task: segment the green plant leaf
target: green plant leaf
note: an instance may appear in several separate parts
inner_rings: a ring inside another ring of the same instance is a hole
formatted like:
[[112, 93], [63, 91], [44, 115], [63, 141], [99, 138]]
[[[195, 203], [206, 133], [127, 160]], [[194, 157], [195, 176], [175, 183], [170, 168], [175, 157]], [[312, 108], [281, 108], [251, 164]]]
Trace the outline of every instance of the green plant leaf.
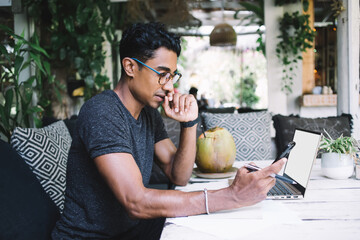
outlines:
[[42, 123], [41, 119], [37, 117], [33, 117], [33, 118], [35, 125], [36, 128], [41, 128], [42, 127]]
[[0, 103], [0, 112], [2, 125], [4, 126], [4, 131], [1, 131], [5, 134], [10, 131], [10, 121], [11, 109], [13, 98], [13, 91], [14, 90], [10, 89], [5, 93], [5, 106], [2, 106]]
[[44, 109], [38, 106], [33, 106], [35, 107], [28, 108], [27, 111], [28, 114], [37, 113], [41, 113], [43, 110]]
[[13, 32], [14, 31], [5, 25], [1, 24], [0, 25], [0, 29], [9, 34], [12, 34]]
[[7, 138], [9, 143], [10, 142], [11, 134], [10, 136], [10, 131], [6, 129], [4, 129], [6, 128], [2, 126], [0, 122], [0, 130]]
[[302, 3], [304, 12], [307, 12], [309, 8], [309, 1], [307, 0], [303, 0]]
[[0, 44], [0, 52], [2, 56], [6, 56], [5, 57], [8, 61], [12, 60], [10, 58], [10, 55], [3, 44]]
[[42, 61], [45, 71], [47, 75], [51, 75], [51, 70], [50, 63], [47, 61]]
[[31, 60], [33, 60], [38, 68], [44, 73], [46, 74], [46, 72], [43, 67], [41, 63], [40, 56], [30, 52]]
[[13, 89], [8, 89], [10, 90], [6, 91], [5, 96], [5, 101], [4, 112], [6, 115], [6, 116], [10, 117], [11, 115], [11, 110], [13, 102], [14, 94]]
[[20, 72], [27, 68], [31, 65], [30, 61], [26, 61], [21, 67]]
[[18, 73], [19, 75], [21, 66], [23, 63], [24, 59], [25, 58], [19, 55], [18, 54], [15, 58], [14, 65], [14, 69], [16, 70], [14, 70], [17, 75]]
[[27, 43], [31, 46], [30, 47], [41, 53], [47, 57], [49, 58], [49, 55], [48, 54], [44, 49], [37, 45], [30, 42]]
[[74, 32], [74, 21], [72, 16], [69, 16], [65, 17], [63, 21], [66, 29], [67, 29], [67, 31], [71, 33]]
[[66, 52], [65, 48], [61, 48], [59, 52], [59, 56], [60, 60], [64, 60], [66, 57]]
[[[259, 4], [254, 4], [246, 2], [239, 2], [239, 4], [243, 6], [246, 10], [250, 11], [256, 14], [256, 16], [264, 22], [264, 7], [263, 9], [264, 4], [263, 1], [259, 1]], [[263, 23], [262, 25], [264, 25]]]

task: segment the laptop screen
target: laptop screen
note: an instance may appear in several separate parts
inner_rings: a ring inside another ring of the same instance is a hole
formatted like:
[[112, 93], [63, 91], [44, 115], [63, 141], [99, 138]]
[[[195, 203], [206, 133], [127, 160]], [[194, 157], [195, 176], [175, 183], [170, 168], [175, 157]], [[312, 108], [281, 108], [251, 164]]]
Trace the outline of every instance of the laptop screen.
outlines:
[[317, 155], [318, 148], [321, 136], [321, 134], [319, 133], [298, 129], [296, 129], [294, 135], [293, 140], [296, 144], [290, 153], [286, 166], [283, 172], [290, 177], [302, 186], [306, 188], [310, 175], [313, 163]]

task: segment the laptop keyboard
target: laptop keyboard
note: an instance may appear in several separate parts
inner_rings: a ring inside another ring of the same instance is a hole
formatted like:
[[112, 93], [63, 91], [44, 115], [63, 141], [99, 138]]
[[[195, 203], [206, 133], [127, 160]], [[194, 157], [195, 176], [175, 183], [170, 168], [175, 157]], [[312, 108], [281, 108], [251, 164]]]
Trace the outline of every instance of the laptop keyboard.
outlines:
[[293, 195], [293, 193], [286, 187], [285, 186], [281, 181], [277, 180], [275, 185], [268, 193], [269, 196], [284, 195]]

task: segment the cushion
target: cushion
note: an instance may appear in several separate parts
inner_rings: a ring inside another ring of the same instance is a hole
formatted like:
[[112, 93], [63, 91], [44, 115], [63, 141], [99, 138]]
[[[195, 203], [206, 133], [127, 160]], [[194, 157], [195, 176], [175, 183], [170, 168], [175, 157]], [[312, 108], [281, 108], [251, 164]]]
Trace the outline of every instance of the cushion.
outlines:
[[282, 115], [278, 114], [273, 116], [273, 122], [276, 133], [275, 138], [277, 150], [278, 153], [284, 150], [288, 142], [292, 141], [295, 130], [297, 128], [314, 131], [318, 132], [325, 133], [324, 129], [329, 133], [332, 138], [338, 138], [342, 134], [345, 136], [351, 136], [351, 115], [344, 115], [336, 117], [318, 118], [305, 118], [293, 115], [287, 116]]
[[0, 227], [0, 239], [31, 239], [46, 240], [50, 239], [51, 232], [60, 216], [58, 208], [50, 198], [25, 162], [9, 144], [1, 140], [0, 141]]
[[261, 112], [256, 112], [237, 114], [239, 113], [228, 114], [224, 114], [202, 113], [203, 120], [205, 125], [205, 129], [208, 129], [217, 126], [225, 128], [231, 133], [234, 139], [237, 151], [236, 156], [236, 161], [259, 160], [270, 159], [271, 155], [271, 140], [270, 131], [271, 115], [266, 111], [259, 111]]
[[64, 122], [62, 120], [42, 128], [15, 128], [15, 129], [11, 138], [11, 145], [27, 163], [38, 179], [45, 190], [61, 211], [62, 213], [64, 201], [64, 193], [66, 185], [66, 167], [68, 154], [71, 144], [71, 137]]
[[212, 113], [234, 113], [235, 109], [235, 107], [226, 107], [222, 108], [207, 108], [203, 111], [205, 112]]
[[[72, 115], [70, 118], [66, 119], [63, 120], [70, 133], [71, 137], [74, 138], [74, 136], [76, 129], [76, 124], [78, 116], [76, 115]], [[58, 118], [44, 116], [42, 119], [42, 123], [43, 127], [47, 126], [60, 120], [61, 119], [56, 119]]]
[[181, 131], [180, 123], [177, 121], [167, 117], [162, 117], [164, 123], [165, 129], [167, 132], [169, 137], [172, 141], [177, 148], [179, 144], [180, 133]]
[[238, 113], [242, 113], [255, 112], [263, 111], [267, 111], [267, 109], [255, 109], [247, 107], [241, 107], [243, 108], [238, 108], [237, 111]]

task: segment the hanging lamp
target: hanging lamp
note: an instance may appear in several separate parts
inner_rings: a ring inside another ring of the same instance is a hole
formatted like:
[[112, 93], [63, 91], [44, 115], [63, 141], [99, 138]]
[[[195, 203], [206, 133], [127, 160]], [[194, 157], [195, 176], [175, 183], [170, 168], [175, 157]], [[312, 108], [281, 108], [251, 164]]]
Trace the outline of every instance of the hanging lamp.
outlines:
[[221, 23], [217, 25], [216, 25], [212, 31], [210, 35], [210, 45], [213, 46], [236, 46], [237, 38], [236, 32], [235, 31], [232, 26], [226, 23]]
[[222, 17], [223, 23], [217, 24], [214, 28], [210, 34], [210, 46], [236, 46], [237, 39], [237, 35], [235, 31], [232, 26], [224, 22], [224, 11], [223, 0], [222, 2]]

